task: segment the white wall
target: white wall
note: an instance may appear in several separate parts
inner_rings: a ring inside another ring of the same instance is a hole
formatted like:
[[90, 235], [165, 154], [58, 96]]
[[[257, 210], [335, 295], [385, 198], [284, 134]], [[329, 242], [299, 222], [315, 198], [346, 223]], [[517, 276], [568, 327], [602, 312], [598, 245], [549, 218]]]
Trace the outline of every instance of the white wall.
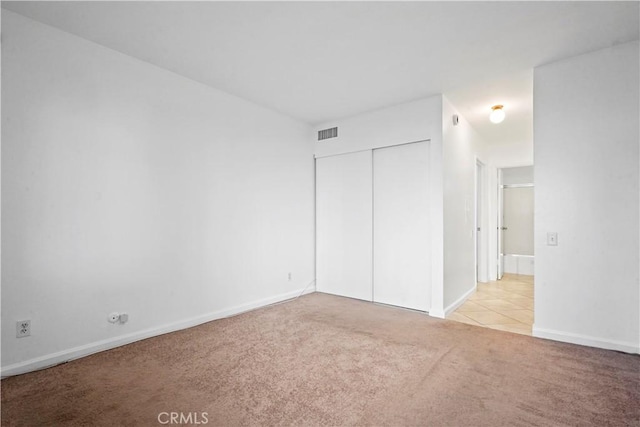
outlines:
[[[314, 278], [313, 144], [309, 140], [310, 127], [263, 108], [15, 14], [2, 11], [2, 358], [3, 374], [11, 374], [288, 297], [296, 295]], [[15, 339], [15, 321], [32, 319], [32, 337]], [[107, 324], [107, 314], [113, 311], [128, 311], [130, 321], [124, 325]]]
[[431, 307], [428, 314], [438, 317], [444, 317], [443, 294], [443, 192], [442, 149], [442, 98], [440, 95], [362, 114], [357, 116], [335, 120], [319, 124], [314, 129], [313, 138], [317, 139], [317, 130], [338, 126], [338, 138], [316, 142], [315, 147], [316, 158], [326, 156], [420, 141], [429, 140], [429, 184], [430, 192], [429, 209], [431, 241]]
[[503, 175], [502, 184], [506, 185], [523, 184], [534, 184], [534, 171], [533, 166], [524, 166], [522, 167], [511, 167], [502, 169]]
[[[639, 44], [635, 42], [587, 54], [537, 68], [534, 72], [535, 198], [535, 243], [536, 263], [534, 336], [634, 352], [639, 351], [639, 172]], [[558, 246], [546, 246], [547, 232], [558, 232]]]
[[525, 143], [514, 143], [512, 144], [486, 145], [484, 153], [490, 163], [497, 168], [517, 167], [522, 166], [528, 166], [533, 164], [534, 155], [533, 144]]
[[[477, 133], [460, 113], [447, 99], [443, 97], [443, 117], [442, 121], [443, 135], [444, 207], [444, 306], [447, 313], [453, 310], [476, 288], [475, 239], [475, 191], [476, 159], [486, 162], [483, 157], [484, 143]], [[458, 126], [453, 125], [452, 117], [455, 113], [459, 116]], [[488, 214], [483, 216], [485, 223], [481, 228], [488, 229]]]
[[426, 140], [430, 140], [435, 143], [440, 142], [441, 134], [442, 96], [434, 96], [416, 101], [393, 106], [355, 116], [322, 123], [314, 127], [313, 139], [317, 141], [317, 130], [338, 127], [338, 137], [315, 142], [315, 153], [317, 157], [370, 149]]

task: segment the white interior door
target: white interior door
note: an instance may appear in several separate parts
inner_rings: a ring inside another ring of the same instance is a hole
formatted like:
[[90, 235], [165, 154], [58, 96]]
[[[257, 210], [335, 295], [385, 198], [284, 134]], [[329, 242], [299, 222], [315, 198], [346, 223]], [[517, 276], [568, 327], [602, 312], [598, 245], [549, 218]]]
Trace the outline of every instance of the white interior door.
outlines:
[[482, 260], [482, 240], [483, 235], [482, 224], [482, 164], [478, 161], [476, 161], [476, 175], [475, 184], [476, 188], [475, 211], [475, 228], [476, 250], [475, 254], [476, 262], [476, 282], [480, 281]]
[[317, 291], [372, 301], [372, 252], [373, 248], [372, 215], [372, 151], [359, 152], [316, 159], [316, 227], [317, 231], [316, 278]]
[[373, 212], [374, 262], [373, 299], [377, 302], [425, 311], [429, 311], [431, 294], [430, 277], [430, 245], [429, 232], [428, 141], [373, 150], [373, 191], [374, 208]]
[[498, 247], [497, 256], [497, 280], [502, 279], [504, 270], [503, 249], [503, 202], [502, 179], [502, 170], [498, 170], [498, 185], [497, 189], [498, 195], [497, 199], [498, 203], [497, 234], [497, 249]]

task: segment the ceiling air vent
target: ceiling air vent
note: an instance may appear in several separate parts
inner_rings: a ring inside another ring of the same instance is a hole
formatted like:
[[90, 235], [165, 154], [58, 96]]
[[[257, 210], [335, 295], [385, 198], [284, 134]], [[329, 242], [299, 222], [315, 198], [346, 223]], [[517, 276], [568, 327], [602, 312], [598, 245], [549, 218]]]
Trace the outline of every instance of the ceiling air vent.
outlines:
[[318, 131], [318, 141], [325, 140], [325, 139], [334, 138], [338, 136], [338, 127], [333, 127], [335, 128], [331, 128], [323, 130]]

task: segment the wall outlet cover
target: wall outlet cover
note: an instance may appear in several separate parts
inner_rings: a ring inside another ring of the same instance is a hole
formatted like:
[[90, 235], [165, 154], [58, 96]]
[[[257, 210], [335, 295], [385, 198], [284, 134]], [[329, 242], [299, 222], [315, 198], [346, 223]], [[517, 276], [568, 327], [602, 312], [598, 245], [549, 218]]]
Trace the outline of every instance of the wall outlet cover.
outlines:
[[16, 322], [16, 337], [19, 338], [30, 336], [30, 320], [24, 320]]

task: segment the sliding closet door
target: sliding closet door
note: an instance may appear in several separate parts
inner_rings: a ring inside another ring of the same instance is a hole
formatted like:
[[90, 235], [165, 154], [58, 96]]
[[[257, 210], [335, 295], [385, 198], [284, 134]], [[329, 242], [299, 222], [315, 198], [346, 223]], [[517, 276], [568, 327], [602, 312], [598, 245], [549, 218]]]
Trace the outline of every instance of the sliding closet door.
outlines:
[[428, 214], [429, 202], [428, 173], [428, 142], [415, 143], [374, 150], [373, 154], [374, 196], [374, 301], [424, 311], [429, 311], [431, 290], [430, 281], [429, 220]]
[[372, 151], [359, 152], [316, 159], [316, 199], [317, 259], [316, 274], [318, 291], [371, 301], [372, 296]]

